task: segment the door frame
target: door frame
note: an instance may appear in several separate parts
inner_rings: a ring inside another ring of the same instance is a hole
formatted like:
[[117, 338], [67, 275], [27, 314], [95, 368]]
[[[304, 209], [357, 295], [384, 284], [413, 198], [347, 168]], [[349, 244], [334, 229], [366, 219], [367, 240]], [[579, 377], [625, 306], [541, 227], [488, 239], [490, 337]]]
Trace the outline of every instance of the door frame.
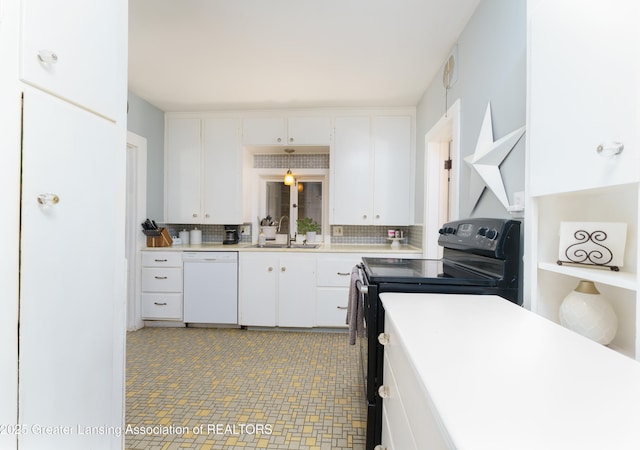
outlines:
[[144, 323], [141, 317], [141, 251], [146, 245], [145, 236], [140, 232], [139, 224], [143, 222], [147, 215], [147, 139], [132, 132], [127, 132], [127, 204], [125, 242], [125, 254], [127, 262], [127, 306], [126, 310], [127, 318], [126, 323], [127, 331], [134, 331], [143, 327]]
[[[423, 223], [425, 224], [423, 232], [424, 252], [424, 258], [437, 259], [442, 257], [442, 249], [437, 243], [439, 234], [438, 230], [444, 222], [457, 219], [459, 214], [459, 183], [460, 161], [460, 99], [458, 99], [425, 135], [425, 164], [424, 171], [426, 182], [425, 202]], [[444, 161], [449, 158], [452, 160], [448, 183], [443, 171]]]

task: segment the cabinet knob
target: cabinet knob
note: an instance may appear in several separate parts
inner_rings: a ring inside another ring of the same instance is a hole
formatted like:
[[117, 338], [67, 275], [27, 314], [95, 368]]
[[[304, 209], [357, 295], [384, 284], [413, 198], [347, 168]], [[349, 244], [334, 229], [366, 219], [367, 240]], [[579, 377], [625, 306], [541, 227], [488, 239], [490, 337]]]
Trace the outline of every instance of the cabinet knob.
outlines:
[[282, 142], [282, 138], [278, 137], [277, 140], [278, 143]]
[[378, 388], [378, 395], [382, 398], [389, 398], [390, 396], [390, 390], [388, 386], [385, 386], [383, 385]]
[[165, 306], [168, 304], [165, 302], [154, 302], [155, 305], [161, 306]]
[[379, 214], [375, 216], [376, 219], [380, 219], [380, 215]]
[[378, 342], [383, 345], [385, 345], [389, 344], [390, 340], [390, 335], [387, 333], [380, 333], [378, 336]]
[[367, 219], [367, 215], [365, 214], [361, 217], [366, 220]]
[[294, 142], [294, 138], [292, 137], [290, 137], [289, 140], [290, 143], [293, 143]]
[[52, 51], [43, 49], [38, 51], [37, 54], [38, 59], [41, 63], [49, 65], [55, 64], [58, 60], [58, 58], [57, 54]]
[[274, 270], [273, 267], [269, 266], [267, 270], [269, 271], [267, 272], [272, 272]]
[[624, 148], [624, 144], [619, 142], [609, 142], [598, 145], [597, 150], [597, 154], [601, 156], [609, 157], [616, 156], [622, 153]]
[[163, 280], [167, 279], [167, 276], [155, 276], [154, 278], [156, 279]]
[[166, 262], [169, 260], [165, 259], [156, 259], [153, 261], [158, 262]]
[[199, 216], [198, 215], [197, 213], [193, 213], [192, 216], [193, 217], [195, 218]]
[[286, 267], [281, 267], [281, 272], [285, 272], [286, 271]]
[[209, 214], [205, 214], [205, 218], [209, 218], [211, 216]]
[[60, 200], [59, 196], [55, 194], [48, 193], [44, 193], [37, 196], [37, 200], [38, 204], [43, 205], [50, 206], [58, 204]]

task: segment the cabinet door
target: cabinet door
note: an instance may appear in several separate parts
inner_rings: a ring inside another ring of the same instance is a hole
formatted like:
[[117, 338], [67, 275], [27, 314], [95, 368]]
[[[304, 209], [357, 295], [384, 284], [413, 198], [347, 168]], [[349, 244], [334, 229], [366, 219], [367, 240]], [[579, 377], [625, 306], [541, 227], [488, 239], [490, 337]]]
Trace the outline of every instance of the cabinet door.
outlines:
[[[20, 323], [19, 424], [58, 426], [116, 426], [122, 426], [125, 328], [124, 311], [124, 186], [126, 135], [121, 127], [38, 90], [27, 89], [24, 98], [22, 183], [20, 295]], [[120, 448], [122, 438], [110, 433], [55, 435], [50, 433], [20, 435], [20, 448], [63, 448], [67, 449]]]
[[276, 326], [278, 267], [278, 255], [267, 253], [239, 253], [239, 321], [241, 325], [256, 326]]
[[201, 210], [201, 119], [170, 118], [166, 122], [165, 191], [165, 200], [166, 204], [165, 221], [169, 223], [204, 223]]
[[[67, 0], [22, 0], [21, 55], [20, 77], [25, 82], [112, 119], [116, 118], [119, 111], [125, 111], [127, 101], [118, 95], [113, 95], [113, 87], [116, 80], [124, 79], [119, 75], [127, 72], [121, 55], [126, 55], [126, 38], [120, 39], [116, 30], [126, 30], [126, 2]], [[120, 88], [125, 92], [126, 87], [124, 83]]]
[[[530, 6], [529, 116], [529, 145], [531, 184], [531, 195], [565, 192], [638, 181], [640, 177], [638, 139], [639, 66], [640, 32], [636, 22], [640, 15], [638, 3], [625, 0], [590, 3], [588, 7], [569, 0], [545, 0], [533, 2]], [[624, 151], [614, 158], [598, 155], [597, 146], [614, 141], [624, 143]]]
[[333, 204], [331, 223], [349, 225], [362, 225], [371, 223], [372, 198], [370, 182], [371, 178], [370, 155], [371, 138], [370, 133], [370, 117], [337, 117], [335, 121], [335, 127], [334, 150], [331, 155], [333, 176], [332, 184]]
[[410, 168], [411, 128], [411, 119], [407, 117], [375, 117], [373, 121], [373, 150], [374, 160], [373, 183], [373, 225], [409, 225], [411, 221], [410, 214], [411, 172]]
[[314, 320], [315, 288], [315, 268], [316, 258], [312, 256], [291, 256], [281, 256], [279, 267], [278, 312], [278, 325], [284, 327], [312, 327]]
[[247, 118], [243, 120], [243, 135], [242, 142], [246, 145], [279, 145], [286, 144], [285, 118]]
[[204, 142], [203, 157], [204, 176], [203, 205], [204, 223], [223, 224], [242, 224], [242, 148], [240, 142], [240, 120], [231, 118], [205, 119], [203, 138]]
[[287, 143], [293, 145], [330, 145], [330, 119], [327, 117], [293, 117], [288, 119]]

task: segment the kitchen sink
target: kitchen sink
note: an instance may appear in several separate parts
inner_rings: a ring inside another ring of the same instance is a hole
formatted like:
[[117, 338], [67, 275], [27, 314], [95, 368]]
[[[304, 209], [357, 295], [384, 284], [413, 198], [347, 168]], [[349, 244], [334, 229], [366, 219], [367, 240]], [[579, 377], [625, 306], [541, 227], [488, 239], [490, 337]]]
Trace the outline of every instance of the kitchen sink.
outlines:
[[288, 246], [287, 244], [282, 244], [268, 243], [262, 246], [255, 244], [250, 247], [252, 248], [263, 248], [267, 249], [270, 248], [282, 248], [303, 249], [315, 249], [319, 247], [319, 244], [304, 244], [292, 243]]

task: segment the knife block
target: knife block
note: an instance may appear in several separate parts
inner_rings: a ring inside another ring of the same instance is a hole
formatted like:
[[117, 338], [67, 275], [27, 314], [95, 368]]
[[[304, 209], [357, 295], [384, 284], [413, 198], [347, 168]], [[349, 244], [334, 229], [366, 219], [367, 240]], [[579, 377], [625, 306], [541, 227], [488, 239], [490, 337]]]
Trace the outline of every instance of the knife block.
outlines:
[[173, 241], [166, 228], [159, 228], [158, 232], [154, 230], [156, 235], [149, 235], [147, 231], [151, 231], [146, 229], [145, 234], [147, 234], [147, 247], [168, 247], [172, 245]]

